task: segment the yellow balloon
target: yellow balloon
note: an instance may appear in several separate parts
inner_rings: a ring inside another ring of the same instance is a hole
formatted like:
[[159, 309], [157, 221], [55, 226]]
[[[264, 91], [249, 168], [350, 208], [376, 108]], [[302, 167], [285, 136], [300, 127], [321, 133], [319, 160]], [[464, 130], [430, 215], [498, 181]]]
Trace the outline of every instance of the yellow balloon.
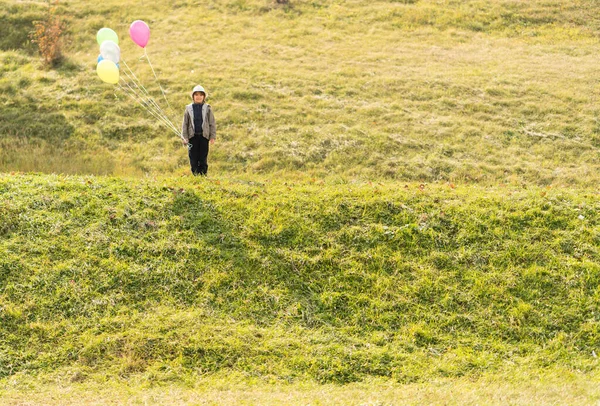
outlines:
[[101, 80], [107, 83], [112, 84], [117, 84], [119, 80], [119, 70], [116, 64], [112, 61], [105, 59], [98, 63], [97, 68], [97, 73]]

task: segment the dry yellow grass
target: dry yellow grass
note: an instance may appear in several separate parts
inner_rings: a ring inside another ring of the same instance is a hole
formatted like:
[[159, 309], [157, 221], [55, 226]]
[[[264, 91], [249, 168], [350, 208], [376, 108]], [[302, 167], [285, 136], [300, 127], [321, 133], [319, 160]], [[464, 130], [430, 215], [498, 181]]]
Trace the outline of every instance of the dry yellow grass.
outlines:
[[467, 379], [438, 380], [417, 384], [400, 385], [392, 382], [376, 381], [344, 385], [318, 385], [308, 384], [286, 385], [244, 384], [215, 380], [199, 381], [194, 388], [175, 386], [155, 387], [151, 388], [122, 386], [117, 383], [85, 385], [71, 383], [66, 379], [51, 386], [35, 386], [26, 396], [16, 391], [4, 393], [0, 405], [21, 406], [46, 404], [61, 405], [251, 405], [350, 405], [376, 406], [399, 405], [523, 405], [596, 405], [600, 400], [600, 389], [597, 384], [597, 377], [557, 370], [552, 374], [533, 376], [498, 375], [477, 380]]

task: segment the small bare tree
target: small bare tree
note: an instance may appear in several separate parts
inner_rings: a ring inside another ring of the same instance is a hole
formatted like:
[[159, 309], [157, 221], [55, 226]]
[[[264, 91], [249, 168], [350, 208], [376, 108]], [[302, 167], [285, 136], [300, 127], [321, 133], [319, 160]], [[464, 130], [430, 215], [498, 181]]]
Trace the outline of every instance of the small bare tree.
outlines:
[[62, 59], [61, 44], [61, 35], [64, 29], [64, 25], [56, 14], [56, 10], [59, 0], [48, 0], [48, 10], [44, 19], [39, 21], [33, 21], [34, 29], [30, 34], [31, 41], [37, 45], [45, 67], [51, 67], [56, 65]]

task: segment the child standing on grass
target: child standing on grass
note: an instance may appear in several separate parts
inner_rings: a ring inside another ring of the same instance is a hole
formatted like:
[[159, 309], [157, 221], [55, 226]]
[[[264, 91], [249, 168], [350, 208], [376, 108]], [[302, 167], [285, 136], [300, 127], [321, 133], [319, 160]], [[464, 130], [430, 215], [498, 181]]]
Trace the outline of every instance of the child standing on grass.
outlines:
[[216, 138], [216, 125], [214, 116], [210, 105], [205, 103], [206, 97], [206, 93], [203, 87], [199, 85], [193, 88], [192, 93], [192, 97], [193, 103], [186, 106], [184, 114], [182, 129], [182, 140], [184, 145], [188, 146], [191, 170], [194, 175], [201, 175], [206, 176], [208, 168], [207, 160], [209, 149], [209, 143], [213, 144]]

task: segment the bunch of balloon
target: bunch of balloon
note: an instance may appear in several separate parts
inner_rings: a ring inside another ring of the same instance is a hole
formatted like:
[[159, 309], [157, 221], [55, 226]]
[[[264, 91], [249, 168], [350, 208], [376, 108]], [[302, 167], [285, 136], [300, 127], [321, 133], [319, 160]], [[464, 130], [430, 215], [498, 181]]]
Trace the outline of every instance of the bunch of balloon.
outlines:
[[[100, 55], [98, 56], [97, 73], [101, 80], [110, 84], [116, 84], [118, 89], [142, 107], [159, 122], [165, 126], [175, 134], [181, 136], [180, 130], [176, 127], [160, 105], [159, 105], [129, 66], [125, 60], [121, 58], [121, 52], [118, 44], [119, 42], [117, 34], [111, 28], [103, 28], [97, 32], [97, 41], [100, 46]], [[144, 55], [148, 61], [156, 79], [156, 74], [147, 56], [146, 48], [150, 35], [150, 30], [147, 24], [140, 20], [136, 20], [131, 25], [129, 33], [133, 41], [140, 47], [144, 48]], [[119, 65], [120, 60], [126, 68], [120, 73]], [[163, 89], [159, 85], [166, 102], [166, 97]]]
[[[147, 60], [154, 76], [156, 82], [162, 93], [164, 99], [168, 107], [172, 113], [172, 109], [166, 97], [165, 92], [160, 83], [148, 55], [146, 47], [150, 38], [150, 29], [147, 23], [141, 20], [136, 20], [131, 23], [129, 30], [130, 37], [135, 44], [144, 49], [144, 53], [143, 57]], [[176, 134], [180, 136], [180, 132], [169, 117], [165, 111], [150, 95], [146, 89], [135, 75], [133, 75], [134, 83], [144, 96], [149, 105], [152, 114]]]
[[97, 34], [97, 41], [100, 46], [100, 54], [97, 60], [98, 64], [96, 70], [98, 75], [102, 81], [111, 84], [118, 84], [120, 76], [119, 73], [120, 49], [118, 43], [119, 42], [117, 34], [111, 28], [101, 28]]
[[148, 24], [141, 20], [135, 20], [130, 26], [129, 33], [132, 40], [139, 46], [144, 49], [144, 56], [146, 60], [147, 60], [152, 71], [156, 82], [161, 90], [163, 97], [169, 108], [171, 107], [166, 97], [164, 90], [160, 84], [147, 52], [146, 47], [149, 41], [150, 35], [150, 29]]

